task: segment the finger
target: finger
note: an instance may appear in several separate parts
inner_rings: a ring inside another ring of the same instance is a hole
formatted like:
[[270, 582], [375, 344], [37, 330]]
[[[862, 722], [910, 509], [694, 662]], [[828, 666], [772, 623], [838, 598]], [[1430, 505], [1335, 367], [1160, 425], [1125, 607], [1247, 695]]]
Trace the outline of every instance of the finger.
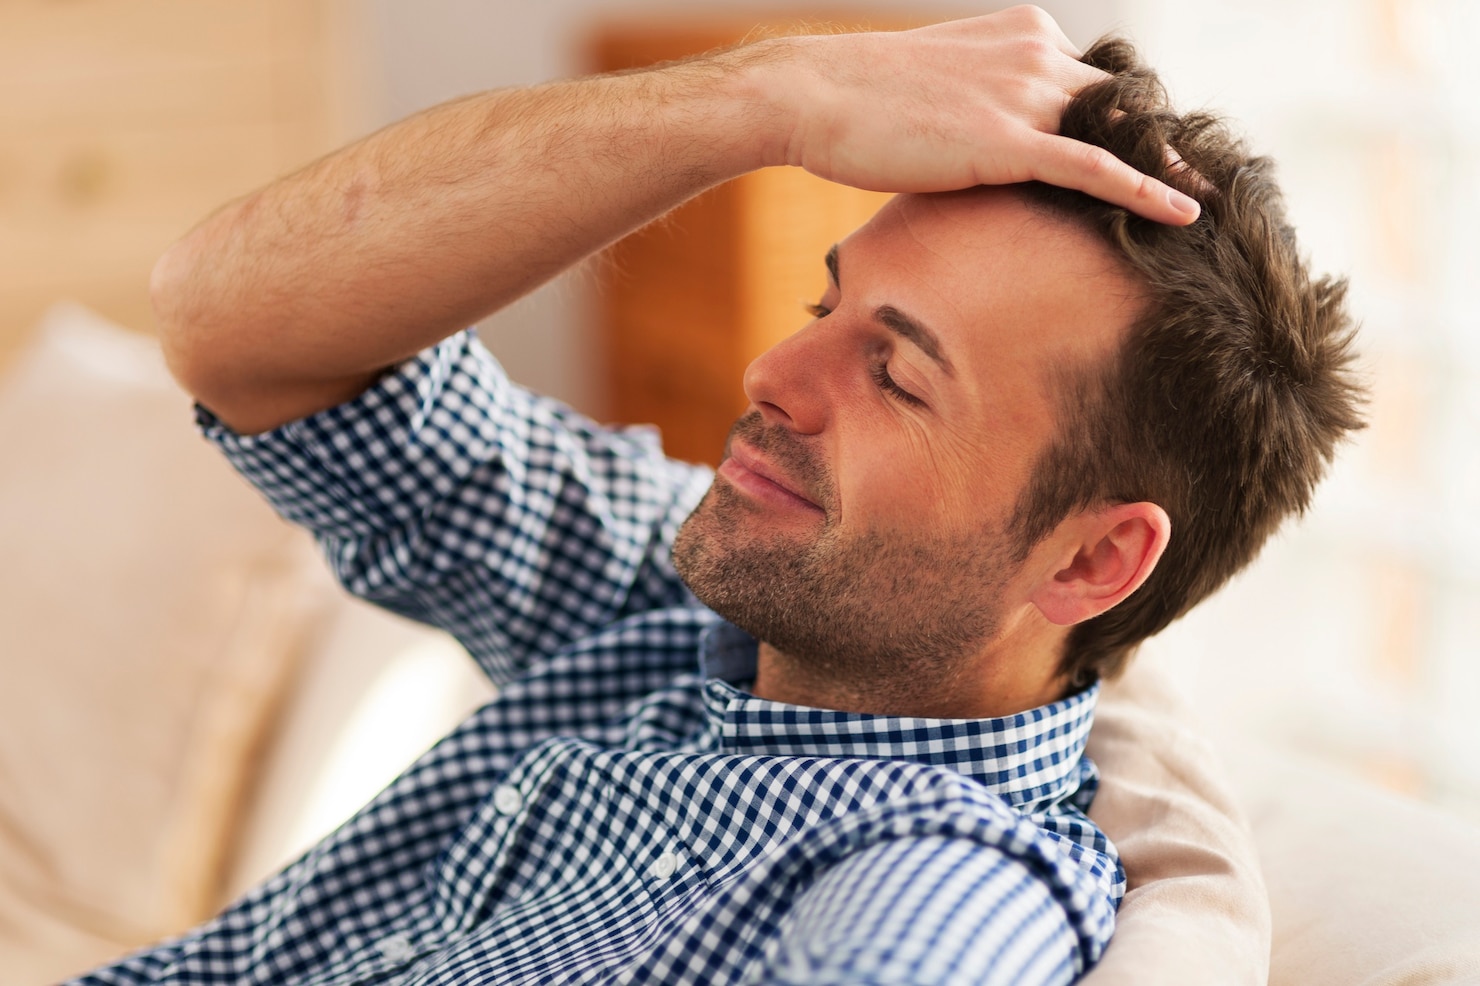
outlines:
[[1036, 166], [1031, 171], [1036, 180], [1080, 191], [1129, 210], [1148, 219], [1172, 225], [1186, 225], [1196, 220], [1201, 208], [1194, 199], [1152, 177], [1143, 174], [1102, 148], [1063, 137], [1042, 134], [1037, 140]]
[[[1212, 184], [1200, 173], [1187, 164], [1170, 144], [1163, 146], [1163, 157], [1169, 174], [1181, 180], [1184, 185], [1190, 184], [1199, 195], [1210, 195], [1214, 190]], [[1123, 110], [1112, 108], [1110, 112], [1110, 119], [1117, 122], [1127, 116]]]
[[1214, 186], [1202, 174], [1187, 163], [1174, 148], [1169, 145], [1165, 147], [1165, 157], [1169, 174], [1185, 183], [1189, 183], [1198, 194], [1206, 196], [1214, 192]]

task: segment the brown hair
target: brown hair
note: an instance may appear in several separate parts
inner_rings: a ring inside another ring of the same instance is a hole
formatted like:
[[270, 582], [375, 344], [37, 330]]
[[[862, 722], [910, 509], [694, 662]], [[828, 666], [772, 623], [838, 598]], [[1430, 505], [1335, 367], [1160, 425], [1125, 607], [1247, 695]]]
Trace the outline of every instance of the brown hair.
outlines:
[[1362, 389], [1353, 374], [1352, 321], [1344, 306], [1345, 280], [1311, 277], [1298, 252], [1269, 159], [1255, 156], [1212, 114], [1174, 112], [1156, 75], [1141, 64], [1130, 43], [1111, 38], [1096, 43], [1082, 59], [1112, 76], [1080, 93], [1066, 108], [1060, 133], [1095, 145], [1200, 200], [1203, 214], [1188, 228], [1166, 227], [1082, 194], [1043, 185], [1022, 186], [1029, 202], [1092, 228], [1108, 242], [1144, 290], [1147, 303], [1115, 359], [1065, 374], [1058, 438], [1042, 454], [1015, 511], [1011, 527], [1022, 557], [1073, 510], [1110, 503], [1149, 500], [1165, 509], [1173, 522], [1170, 544], [1146, 584], [1116, 607], [1071, 629], [1060, 667], [1077, 685], [1119, 671], [1140, 642], [1164, 628], [1246, 565], [1287, 515], [1303, 511], [1343, 435], [1361, 426]]

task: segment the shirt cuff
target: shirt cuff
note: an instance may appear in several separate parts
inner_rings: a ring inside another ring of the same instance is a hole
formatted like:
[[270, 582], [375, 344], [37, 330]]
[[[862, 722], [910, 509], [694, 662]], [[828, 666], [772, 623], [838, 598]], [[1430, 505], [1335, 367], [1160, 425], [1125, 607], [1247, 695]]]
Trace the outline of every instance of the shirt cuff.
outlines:
[[202, 405], [195, 408], [198, 428], [248, 481], [258, 488], [281, 515], [320, 534], [344, 537], [361, 536], [401, 524], [426, 511], [479, 465], [498, 458], [501, 410], [513, 389], [500, 365], [469, 329], [437, 344], [396, 367], [353, 400], [255, 435], [239, 435]]

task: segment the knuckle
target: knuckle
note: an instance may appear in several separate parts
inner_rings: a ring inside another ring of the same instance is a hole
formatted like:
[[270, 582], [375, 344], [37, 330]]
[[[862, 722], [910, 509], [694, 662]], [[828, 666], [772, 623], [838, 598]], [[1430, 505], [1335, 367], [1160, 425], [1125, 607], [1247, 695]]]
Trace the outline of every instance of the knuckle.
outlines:
[[1057, 22], [1044, 8], [1034, 5], [1025, 5], [1026, 14], [1030, 23], [1036, 28], [1045, 32], [1057, 29]]
[[1022, 21], [1027, 21], [1043, 14], [1042, 8], [1030, 3], [1023, 3], [1014, 5], [1003, 10], [1000, 16]]
[[1036, 35], [1020, 35], [1011, 39], [1004, 51], [1013, 74], [1032, 80], [1054, 79], [1059, 73], [1059, 61], [1062, 56], [1055, 46], [1047, 39]]
[[1031, 4], [1022, 4], [1005, 10], [1003, 15], [1009, 15], [1016, 22], [1029, 29], [1039, 32], [1047, 32], [1055, 29], [1057, 25], [1052, 16], [1039, 6]]
[[1034, 36], [1024, 41], [1023, 46], [1024, 55], [1034, 70], [1043, 74], [1049, 74], [1057, 65], [1062, 56], [1057, 47], [1046, 38], [1041, 36]]
[[1119, 162], [1107, 151], [1091, 145], [1082, 145], [1079, 151], [1080, 165], [1085, 175], [1092, 179], [1108, 178], [1116, 172], [1116, 166]]

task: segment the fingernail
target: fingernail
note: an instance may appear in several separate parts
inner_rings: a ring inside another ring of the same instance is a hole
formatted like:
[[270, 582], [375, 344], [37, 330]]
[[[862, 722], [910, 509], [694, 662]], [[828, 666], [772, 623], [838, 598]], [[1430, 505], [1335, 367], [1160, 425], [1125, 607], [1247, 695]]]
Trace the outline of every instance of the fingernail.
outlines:
[[1168, 188], [1168, 202], [1177, 211], [1195, 218], [1200, 214], [1200, 204], [1189, 196], [1173, 188]]

